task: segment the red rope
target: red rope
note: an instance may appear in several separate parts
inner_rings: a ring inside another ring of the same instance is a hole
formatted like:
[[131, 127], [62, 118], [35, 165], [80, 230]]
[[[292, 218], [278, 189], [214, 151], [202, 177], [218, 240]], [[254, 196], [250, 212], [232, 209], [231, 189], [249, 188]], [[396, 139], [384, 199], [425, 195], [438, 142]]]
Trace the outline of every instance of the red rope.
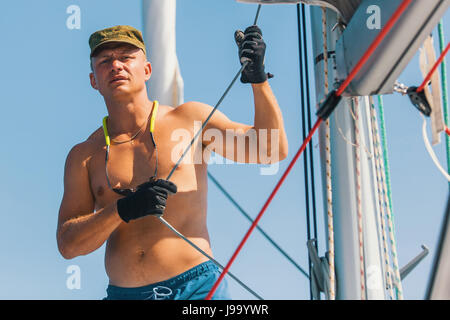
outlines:
[[450, 128], [449, 127], [445, 127], [445, 130], [446, 134], [450, 136]]
[[261, 210], [242, 240], [231, 258], [222, 272], [220, 276], [210, 291], [205, 299], [210, 300], [220, 283], [228, 271], [231, 265], [234, 261], [240, 251], [254, 229], [267, 208], [270, 203], [281, 186], [285, 179], [300, 156], [305, 149], [317, 129], [320, 125], [323, 120], [320, 118], [318, 118], [315, 124], [295, 156], [289, 165], [279, 181]]
[[[219, 277], [206, 297], [205, 300], [210, 300], [224, 277], [228, 272], [232, 264], [239, 253], [252, 232], [255, 228], [263, 214], [279, 189], [295, 163], [307, 146], [315, 132], [322, 122], [323, 120], [319, 117], [307, 137], [284, 173], [256, 218], [242, 240]], [[346, 79], [341, 85], [336, 93], [336, 96], [340, 96], [351, 81], [356, 75], [366, 62], [404, 11], [411, 2], [413, 0], [404, 0], [368, 49]]]
[[444, 50], [441, 54], [439, 58], [435, 63], [430, 71], [420, 86], [421, 87], [418, 87], [416, 91], [419, 92], [421, 92], [430, 80], [433, 74], [438, 67], [442, 62], [450, 48], [450, 42], [449, 42]]
[[346, 79], [341, 85], [337, 91], [336, 95], [340, 96], [344, 91], [356, 75], [364, 65], [376, 49], [397, 21], [401, 15], [412, 1], [413, 0], [404, 0], [394, 13], [385, 26], [380, 32], [359, 61], [352, 70]]

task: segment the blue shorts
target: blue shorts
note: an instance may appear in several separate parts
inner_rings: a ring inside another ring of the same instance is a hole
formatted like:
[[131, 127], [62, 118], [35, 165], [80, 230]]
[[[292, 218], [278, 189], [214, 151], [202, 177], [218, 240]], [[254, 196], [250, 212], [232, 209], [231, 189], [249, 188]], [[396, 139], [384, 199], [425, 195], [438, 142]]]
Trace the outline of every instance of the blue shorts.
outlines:
[[[208, 261], [194, 267], [179, 275], [167, 280], [140, 287], [130, 288], [125, 288], [109, 285], [107, 289], [107, 297], [103, 300], [203, 300], [207, 295], [220, 275], [220, 270], [212, 261]], [[212, 298], [214, 300], [231, 300], [228, 290], [228, 285], [225, 278], [223, 279]]]

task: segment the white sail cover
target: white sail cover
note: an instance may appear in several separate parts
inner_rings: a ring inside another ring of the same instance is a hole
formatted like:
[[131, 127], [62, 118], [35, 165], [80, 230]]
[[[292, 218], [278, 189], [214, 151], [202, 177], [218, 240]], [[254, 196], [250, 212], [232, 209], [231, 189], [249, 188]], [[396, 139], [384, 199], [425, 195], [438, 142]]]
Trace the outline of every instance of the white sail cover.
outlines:
[[176, 0], [143, 0], [143, 12], [144, 30], [143, 34], [147, 49], [148, 59], [152, 65], [152, 75], [148, 83], [148, 92], [150, 100], [158, 100], [160, 103], [176, 107], [184, 102], [183, 92], [184, 84], [181, 75], [176, 52], [176, 38], [175, 33], [176, 11]]
[[[442, 95], [441, 90], [441, 84], [438, 72], [434, 72], [431, 78], [431, 89], [426, 85], [424, 89], [425, 95], [430, 105], [432, 111], [430, 115], [432, 138], [432, 144], [436, 145], [441, 142], [440, 133], [445, 130], [445, 126], [442, 103], [441, 100]], [[433, 43], [433, 39], [430, 34], [426, 39], [422, 48], [418, 51], [420, 52], [419, 57], [420, 67], [423, 77], [425, 78], [436, 61], [436, 56]]]

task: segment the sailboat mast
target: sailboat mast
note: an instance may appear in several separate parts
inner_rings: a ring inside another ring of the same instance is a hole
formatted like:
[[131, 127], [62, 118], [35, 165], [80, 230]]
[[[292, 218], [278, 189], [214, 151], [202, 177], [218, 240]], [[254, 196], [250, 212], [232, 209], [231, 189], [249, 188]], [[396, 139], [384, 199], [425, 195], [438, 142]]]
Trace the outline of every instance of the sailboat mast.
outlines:
[[[381, 257], [382, 244], [377, 221], [378, 203], [378, 195], [376, 191], [376, 179], [373, 159], [372, 144], [372, 137], [370, 123], [370, 105], [367, 97], [359, 97], [353, 100], [345, 97], [329, 119], [330, 127], [330, 136], [332, 191], [336, 286], [336, 299], [342, 300], [361, 299], [385, 299], [384, 268]], [[324, 61], [328, 61], [328, 84], [330, 90], [334, 89], [335, 81], [337, 77], [334, 57], [335, 45], [341, 33], [340, 27], [333, 28], [338, 22], [337, 12], [326, 8], [326, 32], [323, 32], [322, 8], [311, 6], [310, 13], [313, 51], [316, 92], [316, 101], [321, 102], [326, 96], [325, 88]], [[326, 180], [327, 176], [326, 161], [326, 128], [324, 123], [319, 130], [319, 138], [325, 220], [327, 220], [327, 199]], [[323, 41], [326, 35], [328, 53], [323, 52]], [[325, 234], [328, 239], [328, 229], [325, 223]], [[359, 224], [362, 228], [362, 240], [361, 242]], [[358, 213], [362, 219], [358, 222]], [[324, 59], [326, 53], [329, 59]], [[354, 110], [358, 111], [356, 118]], [[361, 252], [363, 257], [361, 264]]]

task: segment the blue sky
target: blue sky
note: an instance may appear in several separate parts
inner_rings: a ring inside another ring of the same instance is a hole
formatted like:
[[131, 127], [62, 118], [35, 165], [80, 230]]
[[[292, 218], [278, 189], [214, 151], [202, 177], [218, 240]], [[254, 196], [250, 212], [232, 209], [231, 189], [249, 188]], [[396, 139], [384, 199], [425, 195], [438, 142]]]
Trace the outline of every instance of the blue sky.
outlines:
[[[81, 1], [51, 0], [31, 1], [17, 0], [2, 2], [0, 26], [3, 32], [3, 48], [0, 52], [3, 76], [0, 81], [2, 97], [0, 124], [3, 132], [0, 166], [2, 181], [0, 188], [1, 209], [0, 240], [0, 299], [102, 299], [108, 282], [103, 265], [104, 247], [89, 255], [67, 261], [60, 256], [56, 244], [56, 227], [58, 211], [63, 192], [63, 173], [66, 156], [72, 146], [84, 140], [100, 125], [106, 110], [102, 97], [89, 84], [89, 35], [96, 30], [124, 23], [142, 29], [141, 1], [123, 1], [113, 0]], [[399, 262], [402, 267], [419, 252], [422, 243], [431, 249], [430, 254], [403, 282], [406, 299], [420, 299], [424, 297], [448, 193], [448, 184], [433, 164], [425, 149], [421, 135], [422, 118], [405, 97], [395, 94], [384, 97]], [[182, 0], [177, 3], [177, 52], [185, 85], [185, 101], [194, 100], [214, 105], [240, 66], [232, 34], [237, 28], [244, 29], [253, 22], [256, 6], [232, 1]], [[266, 59], [267, 70], [276, 75], [270, 82], [283, 112], [290, 148], [288, 159], [292, 159], [301, 143], [300, 101], [298, 69], [298, 51], [295, 6], [289, 5], [263, 6], [259, 22], [267, 44]], [[266, 299], [309, 299], [308, 280], [255, 231], [232, 268], [232, 272]], [[259, 224], [305, 269], [307, 265], [303, 163], [300, 159]], [[251, 216], [256, 216], [290, 160], [281, 162], [278, 176], [260, 176], [258, 165], [211, 165], [210, 171]], [[249, 227], [248, 223], [211, 182], [209, 192], [209, 230], [216, 259], [225, 264]], [[253, 122], [253, 100], [250, 86], [237, 82], [220, 108], [231, 120], [247, 123]], [[418, 85], [422, 80], [416, 55], [398, 80], [408, 85]], [[322, 256], [325, 247], [320, 179], [320, 173], [317, 169], [316, 175], [319, 213], [319, 251]], [[70, 30], [66, 27], [67, 9], [73, 3], [81, 8], [81, 30]], [[81, 290], [70, 290], [66, 288], [67, 268], [75, 264], [81, 269]], [[252, 299], [251, 295], [230, 280], [231, 293], [234, 299]], [[442, 143], [434, 149], [445, 166], [445, 148]], [[450, 19], [447, 11], [444, 21], [448, 41]], [[314, 148], [315, 156], [318, 170], [318, 148]], [[313, 145], [317, 145], [317, 137], [313, 137]]]

